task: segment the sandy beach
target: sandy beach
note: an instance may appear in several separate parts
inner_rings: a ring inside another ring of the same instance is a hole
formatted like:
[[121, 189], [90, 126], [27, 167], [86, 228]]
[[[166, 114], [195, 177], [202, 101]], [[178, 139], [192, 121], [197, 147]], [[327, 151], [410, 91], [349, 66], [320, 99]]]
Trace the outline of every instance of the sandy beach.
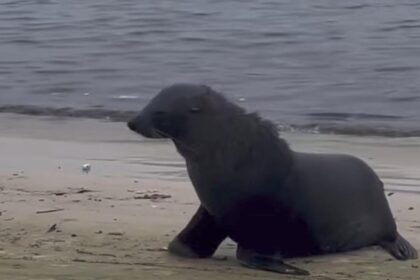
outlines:
[[[234, 258], [235, 244], [229, 240], [225, 241], [212, 259], [190, 260], [169, 256], [164, 247], [188, 221], [198, 206], [198, 200], [186, 175], [184, 163], [169, 141], [151, 141], [131, 133], [123, 123], [83, 119], [66, 119], [0, 114], [0, 279], [58, 279], [62, 280], [109, 279], [294, 279], [420, 279], [420, 261], [399, 262], [378, 248], [369, 248], [344, 254], [287, 260], [287, 262], [310, 271], [311, 277], [293, 277], [242, 268]], [[420, 248], [420, 138], [355, 137], [351, 136], [293, 133], [282, 133], [292, 148], [300, 151], [349, 153], [361, 157], [374, 167], [385, 183], [386, 192], [400, 230], [416, 248]], [[90, 173], [82, 172], [82, 164], [91, 164]]]

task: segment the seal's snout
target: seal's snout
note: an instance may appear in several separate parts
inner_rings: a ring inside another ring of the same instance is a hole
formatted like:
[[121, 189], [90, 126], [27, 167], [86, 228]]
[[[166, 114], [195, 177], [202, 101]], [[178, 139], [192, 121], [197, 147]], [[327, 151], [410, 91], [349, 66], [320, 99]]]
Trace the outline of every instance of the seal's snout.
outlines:
[[127, 125], [129, 129], [147, 138], [163, 138], [161, 137], [163, 136], [156, 132], [148, 117], [143, 114], [140, 114], [140, 115], [127, 122]]
[[136, 131], [136, 122], [133, 120], [131, 120], [127, 122], [127, 125], [130, 130], [135, 131]]

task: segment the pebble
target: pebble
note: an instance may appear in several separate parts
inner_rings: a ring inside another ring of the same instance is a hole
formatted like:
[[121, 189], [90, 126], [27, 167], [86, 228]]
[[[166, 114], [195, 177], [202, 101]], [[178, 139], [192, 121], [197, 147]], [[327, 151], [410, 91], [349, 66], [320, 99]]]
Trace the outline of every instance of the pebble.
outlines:
[[86, 174], [90, 172], [91, 170], [91, 165], [88, 163], [84, 164], [82, 166], [82, 172], [86, 173]]

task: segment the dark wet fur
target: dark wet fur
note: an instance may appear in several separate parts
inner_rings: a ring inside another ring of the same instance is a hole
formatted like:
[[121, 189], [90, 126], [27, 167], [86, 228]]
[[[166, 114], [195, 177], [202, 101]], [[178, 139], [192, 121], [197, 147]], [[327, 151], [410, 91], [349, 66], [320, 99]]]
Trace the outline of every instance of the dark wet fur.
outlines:
[[[253, 113], [249, 113], [209, 87], [200, 85], [178, 84], [165, 89], [149, 103], [138, 117], [129, 122], [129, 128], [147, 137], [172, 139], [179, 153], [185, 158], [189, 175], [202, 204], [188, 225], [170, 244], [169, 251], [174, 254], [189, 257], [210, 257], [227, 236], [237, 242], [242, 251], [240, 260], [245, 266], [284, 273], [293, 268], [272, 256], [300, 256], [348, 251], [371, 245], [380, 245], [396, 258], [401, 260], [417, 258], [417, 251], [398, 233], [383, 191], [382, 184], [374, 172], [358, 158], [342, 155], [322, 155], [298, 153], [291, 150], [283, 139], [279, 138], [278, 131], [275, 125]], [[363, 198], [365, 208], [355, 208], [353, 200], [347, 200], [346, 192], [355, 199]], [[341, 208], [338, 215], [326, 205], [339, 197], [342, 201], [335, 206]], [[315, 229], [321, 225], [323, 234], [313, 236]], [[320, 195], [316, 189], [321, 186], [323, 191], [332, 192], [332, 197], [327, 193]], [[348, 187], [339, 192], [334, 186], [343, 184]], [[367, 190], [359, 187], [359, 181], [367, 183]], [[342, 222], [335, 217], [345, 218], [343, 228], [336, 225]], [[352, 221], [353, 213], [357, 213], [354, 226], [347, 222]], [[328, 182], [331, 173], [343, 175], [332, 175], [332, 183]], [[295, 268], [296, 275], [300, 270]]]

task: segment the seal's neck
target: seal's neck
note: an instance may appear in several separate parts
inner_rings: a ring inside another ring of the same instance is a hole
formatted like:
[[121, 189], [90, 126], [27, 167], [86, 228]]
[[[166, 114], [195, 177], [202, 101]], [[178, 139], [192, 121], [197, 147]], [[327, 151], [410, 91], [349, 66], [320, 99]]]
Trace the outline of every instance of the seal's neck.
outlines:
[[204, 119], [200, 119], [201, 123], [192, 129], [193, 133], [185, 140], [180, 142], [175, 140], [175, 144], [178, 150], [184, 157], [189, 165], [201, 166], [201, 169], [211, 169], [215, 176], [228, 176], [231, 178], [233, 174], [238, 173], [243, 174], [244, 170], [249, 170], [249, 172], [265, 168], [276, 168], [279, 173], [288, 173], [291, 160], [291, 152], [286, 142], [278, 137], [278, 133], [275, 125], [268, 121], [262, 119], [256, 114], [246, 114], [241, 108], [233, 110], [229, 110], [225, 113], [208, 116]]

